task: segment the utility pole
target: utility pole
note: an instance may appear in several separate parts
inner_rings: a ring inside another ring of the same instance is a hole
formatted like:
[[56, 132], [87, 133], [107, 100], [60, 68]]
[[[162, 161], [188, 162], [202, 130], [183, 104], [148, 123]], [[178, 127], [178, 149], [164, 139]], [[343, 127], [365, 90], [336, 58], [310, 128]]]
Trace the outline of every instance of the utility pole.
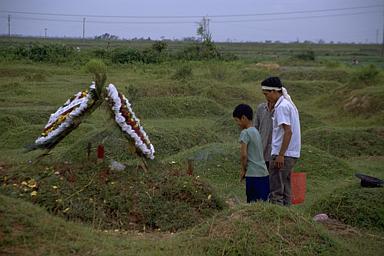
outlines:
[[85, 22], [86, 18], [84, 16], [83, 21], [83, 34], [82, 37], [84, 41], [85, 38]]
[[376, 29], [376, 44], [379, 44], [379, 29]]
[[207, 32], [207, 36], [208, 34], [210, 38], [210, 27], [208, 26], [210, 26], [209, 22], [210, 24], [210, 20], [207, 15], [206, 22], [207, 20], [206, 24], [207, 22], [206, 26]]
[[43, 29], [45, 30], [45, 38], [47, 38], [47, 28]]
[[11, 15], [8, 15], [8, 36], [11, 37]]
[[383, 28], [382, 41], [381, 56], [384, 57], [384, 6], [383, 8]]

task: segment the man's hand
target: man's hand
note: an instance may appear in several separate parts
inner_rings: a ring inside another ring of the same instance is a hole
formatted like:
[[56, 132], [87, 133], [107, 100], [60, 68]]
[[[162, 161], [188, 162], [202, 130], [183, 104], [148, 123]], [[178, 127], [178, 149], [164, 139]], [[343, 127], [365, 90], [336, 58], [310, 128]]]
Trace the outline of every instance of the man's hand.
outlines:
[[284, 156], [279, 156], [281, 155], [277, 156], [275, 160], [274, 161], [275, 167], [278, 167], [276, 168], [281, 169], [284, 165]]

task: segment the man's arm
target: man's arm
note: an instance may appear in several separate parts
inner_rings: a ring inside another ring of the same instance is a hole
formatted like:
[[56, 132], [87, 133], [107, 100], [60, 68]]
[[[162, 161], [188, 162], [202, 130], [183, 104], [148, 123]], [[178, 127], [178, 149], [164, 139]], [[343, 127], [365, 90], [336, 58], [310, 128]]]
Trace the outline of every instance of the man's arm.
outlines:
[[253, 121], [253, 125], [255, 126], [258, 131], [260, 127], [260, 115], [261, 117], [260, 110], [260, 105], [259, 105], [254, 115]]
[[247, 165], [248, 158], [247, 155], [247, 144], [246, 144], [242, 142], [240, 144], [240, 156], [241, 166], [240, 177], [240, 181], [242, 181], [245, 177]]
[[288, 147], [291, 140], [292, 135], [291, 126], [286, 124], [282, 124], [282, 125], [284, 132], [282, 144], [278, 155], [275, 161], [275, 163], [279, 169], [284, 166], [284, 155]]

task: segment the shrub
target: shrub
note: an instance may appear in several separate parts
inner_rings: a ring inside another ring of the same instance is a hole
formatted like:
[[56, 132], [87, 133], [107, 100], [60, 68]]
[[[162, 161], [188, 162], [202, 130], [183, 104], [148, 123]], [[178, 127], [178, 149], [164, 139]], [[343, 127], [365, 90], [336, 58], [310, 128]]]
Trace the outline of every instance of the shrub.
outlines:
[[71, 47], [67, 46], [63, 44], [47, 44], [35, 43], [28, 47], [26, 46], [20, 46], [15, 49], [14, 50], [15, 55], [20, 58], [26, 58], [36, 62], [45, 62], [60, 63], [65, 62], [74, 57], [76, 54], [75, 50]]
[[103, 59], [110, 58], [111, 53], [109, 53], [111, 52], [105, 49], [94, 49], [93, 51], [92, 49], [92, 54], [94, 57]]
[[183, 50], [176, 55], [178, 59], [189, 60], [206, 60], [217, 59], [221, 59], [221, 55], [217, 49], [215, 44], [213, 42], [207, 41], [206, 42], [200, 43], [196, 43], [183, 49]]
[[128, 64], [126, 63], [142, 62], [143, 60], [143, 54], [139, 51], [137, 49], [127, 48], [118, 48], [114, 50], [113, 50], [111, 58], [113, 63]]
[[156, 41], [152, 46], [151, 48], [157, 52], [160, 53], [167, 49], [168, 47], [167, 43], [163, 41]]
[[158, 51], [151, 48], [149, 49], [145, 49], [142, 53], [142, 60], [143, 62], [148, 64], [151, 63], [158, 63], [162, 62], [165, 58], [165, 55]]
[[315, 59], [315, 55], [314, 51], [310, 50], [303, 52], [295, 55], [293, 56], [295, 59], [307, 61], [314, 61]]

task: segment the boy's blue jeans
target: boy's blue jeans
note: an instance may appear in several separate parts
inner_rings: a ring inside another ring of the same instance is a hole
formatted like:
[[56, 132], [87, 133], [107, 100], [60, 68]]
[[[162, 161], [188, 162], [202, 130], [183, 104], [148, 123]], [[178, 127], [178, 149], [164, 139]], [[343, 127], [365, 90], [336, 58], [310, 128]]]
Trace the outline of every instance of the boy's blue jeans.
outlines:
[[265, 176], [263, 177], [245, 177], [246, 183], [246, 189], [247, 203], [255, 202], [259, 200], [266, 201], [268, 200], [269, 190], [269, 176]]

